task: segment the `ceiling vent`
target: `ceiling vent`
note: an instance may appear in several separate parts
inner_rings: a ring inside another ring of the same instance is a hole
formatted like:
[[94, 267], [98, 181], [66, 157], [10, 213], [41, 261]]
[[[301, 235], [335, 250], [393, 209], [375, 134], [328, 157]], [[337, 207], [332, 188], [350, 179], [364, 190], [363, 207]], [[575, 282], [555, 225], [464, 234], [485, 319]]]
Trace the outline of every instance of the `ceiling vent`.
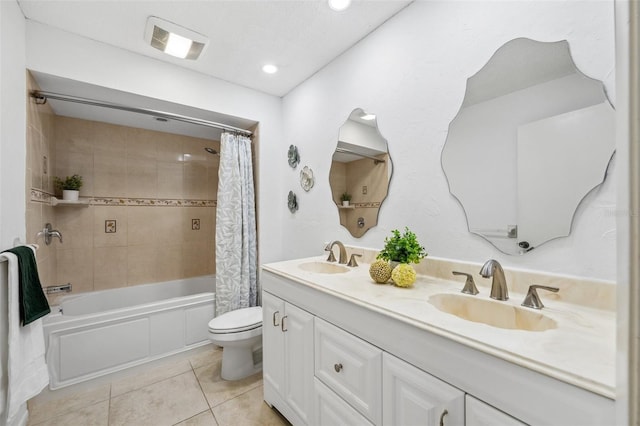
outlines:
[[172, 56], [183, 59], [195, 60], [201, 55], [208, 43], [208, 38], [204, 35], [176, 24], [151, 15], [147, 20], [145, 32], [145, 39], [151, 46]]

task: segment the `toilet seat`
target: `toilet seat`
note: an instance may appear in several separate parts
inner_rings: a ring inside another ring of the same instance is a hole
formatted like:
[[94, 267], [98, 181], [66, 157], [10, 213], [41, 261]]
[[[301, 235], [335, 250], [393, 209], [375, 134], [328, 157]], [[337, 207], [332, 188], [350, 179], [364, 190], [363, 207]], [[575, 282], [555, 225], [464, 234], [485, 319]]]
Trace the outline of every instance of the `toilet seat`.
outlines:
[[255, 329], [262, 326], [262, 307], [258, 306], [254, 307], [244, 308], [225, 313], [211, 320], [208, 324], [209, 333], [222, 334], [238, 333]]

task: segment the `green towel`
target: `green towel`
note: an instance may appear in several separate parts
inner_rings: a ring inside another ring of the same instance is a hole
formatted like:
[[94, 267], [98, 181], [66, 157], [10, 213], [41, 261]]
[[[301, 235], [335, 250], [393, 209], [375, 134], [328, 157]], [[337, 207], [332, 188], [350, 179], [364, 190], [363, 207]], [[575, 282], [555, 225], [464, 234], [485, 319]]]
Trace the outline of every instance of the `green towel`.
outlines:
[[19, 308], [20, 316], [23, 326], [35, 321], [51, 312], [50, 308], [41, 285], [38, 274], [36, 260], [32, 249], [26, 246], [20, 246], [10, 249], [4, 251], [10, 252], [16, 255], [18, 260], [19, 280]]

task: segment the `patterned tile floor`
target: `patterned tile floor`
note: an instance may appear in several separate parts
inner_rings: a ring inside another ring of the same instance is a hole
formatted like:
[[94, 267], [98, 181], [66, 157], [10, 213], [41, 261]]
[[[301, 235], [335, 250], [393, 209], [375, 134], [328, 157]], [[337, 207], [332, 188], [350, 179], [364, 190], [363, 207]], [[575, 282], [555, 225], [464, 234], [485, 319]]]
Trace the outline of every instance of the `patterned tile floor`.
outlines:
[[262, 374], [258, 373], [243, 380], [230, 382], [221, 379], [220, 372], [222, 350], [209, 345], [204, 347], [138, 367], [54, 391], [46, 390], [28, 402], [29, 426], [114, 426], [118, 425], [137, 426], [182, 425], [187, 426], [250, 426], [257, 425], [280, 426], [290, 425], [281, 415], [267, 406], [263, 399]]

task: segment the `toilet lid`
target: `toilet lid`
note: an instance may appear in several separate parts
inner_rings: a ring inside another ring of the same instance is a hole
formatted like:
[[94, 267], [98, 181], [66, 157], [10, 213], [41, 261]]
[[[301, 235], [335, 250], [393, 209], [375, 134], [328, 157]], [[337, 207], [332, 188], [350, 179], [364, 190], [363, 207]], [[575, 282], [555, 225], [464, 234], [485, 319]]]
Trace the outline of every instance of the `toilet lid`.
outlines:
[[209, 331], [216, 333], [231, 333], [245, 331], [257, 328], [262, 325], [262, 307], [259, 306], [255, 307], [243, 308], [225, 313], [213, 319], [208, 323]]

